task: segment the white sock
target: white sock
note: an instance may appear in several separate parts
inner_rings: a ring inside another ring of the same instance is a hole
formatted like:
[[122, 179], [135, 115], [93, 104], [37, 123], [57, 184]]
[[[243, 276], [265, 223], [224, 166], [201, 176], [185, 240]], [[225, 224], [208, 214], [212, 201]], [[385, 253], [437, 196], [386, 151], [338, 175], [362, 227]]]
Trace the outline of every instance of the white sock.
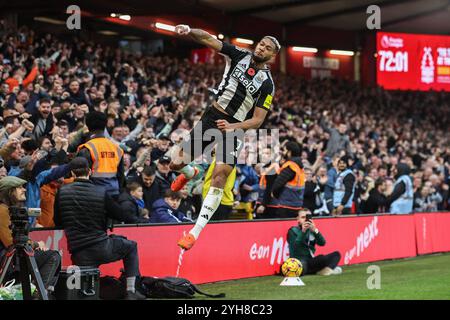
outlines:
[[195, 174], [195, 170], [194, 167], [188, 164], [189, 165], [184, 166], [183, 168], [178, 171], [183, 174], [184, 174], [187, 179], [191, 179], [194, 175]]
[[220, 205], [223, 194], [223, 189], [212, 187], [210, 187], [209, 191], [204, 200], [198, 217], [195, 225], [189, 232], [197, 239], [200, 233], [209, 221], [212, 216]]
[[135, 287], [136, 277], [128, 277], [126, 278], [127, 286], [127, 291], [130, 291], [134, 293], [135, 291]]

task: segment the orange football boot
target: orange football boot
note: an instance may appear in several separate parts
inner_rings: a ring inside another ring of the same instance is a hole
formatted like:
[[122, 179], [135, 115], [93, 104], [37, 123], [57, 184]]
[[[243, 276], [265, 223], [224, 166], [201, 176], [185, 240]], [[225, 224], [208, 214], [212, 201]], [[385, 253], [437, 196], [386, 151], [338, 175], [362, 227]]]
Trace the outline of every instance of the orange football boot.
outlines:
[[187, 182], [193, 178], [199, 173], [199, 169], [195, 167], [194, 166], [194, 171], [195, 171], [193, 176], [191, 179], [187, 179], [184, 174], [180, 174], [172, 183], [171, 186], [171, 190], [175, 192], [179, 191], [185, 186]]

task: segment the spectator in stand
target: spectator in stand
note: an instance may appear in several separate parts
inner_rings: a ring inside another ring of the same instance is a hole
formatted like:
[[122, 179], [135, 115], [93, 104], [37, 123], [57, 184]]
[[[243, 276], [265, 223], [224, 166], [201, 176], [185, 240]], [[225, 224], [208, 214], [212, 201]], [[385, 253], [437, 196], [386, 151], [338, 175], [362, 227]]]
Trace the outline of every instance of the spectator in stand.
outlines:
[[414, 201], [414, 212], [438, 212], [438, 204], [442, 202], [442, 197], [432, 186], [430, 189], [431, 182], [426, 184], [420, 189], [420, 194]]
[[149, 211], [145, 208], [145, 204], [143, 198], [143, 188], [139, 183], [135, 182], [129, 182], [126, 187], [126, 191], [122, 192], [119, 197], [118, 200], [119, 205], [122, 207], [123, 211], [129, 213], [137, 218], [138, 223], [149, 223]]
[[[3, 117], [0, 139], [0, 147], [5, 145], [9, 139], [19, 139], [19, 145], [4, 162], [9, 174], [17, 174], [19, 162], [24, 155], [30, 155], [34, 152], [33, 142], [24, 145], [25, 152], [20, 147], [26, 139], [37, 143], [37, 137], [48, 137], [56, 144], [50, 122], [66, 121], [68, 131], [62, 138], [69, 140], [68, 157], [72, 156], [79, 146], [86, 142], [85, 122], [88, 115], [95, 111], [102, 113], [107, 117], [106, 136], [122, 131], [120, 146], [129, 156], [131, 166], [127, 166], [127, 181], [136, 179], [143, 167], [163, 156], [167, 137], [177, 136], [178, 129], [189, 130], [199, 119], [212, 98], [208, 90], [220, 81], [221, 67], [210, 64], [193, 64], [182, 56], [172, 57], [163, 54], [156, 56], [138, 54], [76, 38], [61, 38], [22, 27], [20, 31], [4, 30], [0, 37], [0, 113]], [[334, 154], [338, 159], [345, 153], [355, 156], [353, 168], [361, 172], [360, 179], [368, 175], [375, 179], [386, 176], [386, 186], [390, 188], [393, 170], [399, 161], [405, 163], [422, 179], [421, 186], [430, 180], [443, 199], [437, 206], [438, 210], [448, 210], [448, 188], [450, 181], [450, 155], [448, 125], [450, 121], [450, 92], [388, 91], [381, 88], [362, 87], [356, 83], [338, 78], [328, 79], [303, 79], [295, 76], [273, 73], [277, 88], [277, 98], [274, 102], [273, 112], [267, 117], [265, 128], [279, 130], [280, 140], [292, 140], [304, 146], [301, 158], [302, 164], [311, 167], [324, 153], [326, 164], [330, 165], [329, 157]], [[336, 173], [332, 168], [325, 189], [325, 195], [331, 212]], [[37, 103], [50, 98], [50, 109]], [[140, 158], [143, 149], [153, 156]], [[268, 188], [273, 181], [266, 175]], [[235, 196], [238, 202], [241, 195], [237, 192]], [[126, 186], [123, 178], [119, 187]], [[36, 171], [43, 170], [38, 163]], [[149, 143], [156, 137], [158, 142]], [[333, 118], [327, 115], [332, 111]], [[339, 124], [335, 129], [333, 123]]]
[[145, 166], [141, 174], [140, 178], [140, 182], [142, 186], [143, 190], [143, 196], [145, 207], [149, 212], [151, 212], [154, 202], [162, 197], [163, 197], [165, 191], [162, 187], [160, 183], [156, 179], [156, 169], [152, 166]]
[[349, 135], [348, 137], [347, 132], [347, 125], [341, 122], [337, 128], [331, 128], [328, 122], [327, 116], [328, 112], [324, 111], [320, 124], [324, 130], [330, 134], [330, 138], [327, 143], [327, 146], [325, 152], [325, 157], [332, 158], [336, 154], [340, 154], [341, 151], [345, 151], [347, 155], [352, 156], [352, 152]]
[[53, 115], [51, 112], [51, 100], [47, 98], [44, 98], [39, 101], [39, 105], [38, 109], [32, 116], [30, 120], [34, 125], [33, 136], [34, 139], [37, 140], [43, 136], [48, 136], [53, 129], [54, 123]]
[[168, 189], [165, 193], [163, 198], [156, 201], [153, 205], [152, 211], [150, 217], [150, 223], [172, 223], [189, 222], [193, 222], [192, 220], [186, 217], [184, 213], [178, 211], [182, 198], [181, 194]]
[[314, 175], [312, 168], [306, 167], [304, 170], [306, 179], [303, 203], [303, 207], [309, 210], [314, 214], [320, 215], [328, 211], [319, 210], [324, 206], [323, 196], [325, 185], [327, 181], [326, 168], [322, 168], [318, 176]]
[[170, 169], [169, 165], [171, 161], [171, 157], [163, 155], [156, 163], [156, 168], [157, 168], [155, 177], [157, 182], [160, 186], [163, 193], [168, 189], [170, 189], [170, 186], [176, 177], [175, 173], [173, 173]]
[[374, 213], [383, 213], [387, 212], [386, 204], [387, 198], [385, 194], [386, 190], [386, 184], [384, 178], [378, 178], [375, 182], [373, 186], [368, 184], [366, 192], [363, 196], [363, 200], [361, 203], [361, 213], [367, 213], [365, 214]]

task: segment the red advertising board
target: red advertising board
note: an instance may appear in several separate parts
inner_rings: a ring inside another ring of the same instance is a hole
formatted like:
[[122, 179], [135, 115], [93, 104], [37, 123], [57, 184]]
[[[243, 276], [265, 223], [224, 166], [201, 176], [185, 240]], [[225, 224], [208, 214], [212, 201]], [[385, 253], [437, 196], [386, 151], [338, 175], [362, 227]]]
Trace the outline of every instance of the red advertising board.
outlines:
[[448, 232], [450, 225], [450, 213], [442, 214], [444, 213], [435, 214], [425, 213], [423, 214], [414, 214], [415, 222], [418, 255], [419, 254], [426, 254], [436, 252], [445, 252], [450, 251], [450, 233]]
[[441, 90], [450, 91], [450, 36], [425, 35], [413, 34], [393, 33], [377, 32], [377, 83], [386, 89], [415, 90]]
[[[140, 268], [142, 275], [161, 276], [173, 275], [187, 278], [196, 283], [202, 283], [269, 275], [277, 272], [281, 263], [290, 256], [286, 238], [287, 230], [296, 223], [293, 219], [286, 221], [261, 221], [210, 223], [204, 230], [194, 248], [182, 254], [176, 243], [182, 233], [190, 229], [191, 225], [157, 226], [115, 228], [113, 233], [123, 235], [138, 242]], [[447, 231], [450, 227], [450, 213], [411, 215], [387, 215], [315, 219], [315, 223], [326, 239], [326, 246], [317, 248], [317, 254], [325, 254], [337, 250], [341, 252], [342, 258], [339, 265], [346, 265], [388, 259], [411, 257], [424, 253], [450, 251], [450, 237]], [[71, 264], [63, 232], [59, 230], [53, 231], [34, 231], [30, 236], [35, 240], [44, 240], [49, 248], [60, 250], [63, 256], [63, 263], [66, 267]], [[122, 262], [100, 266], [102, 274], [118, 275]]]

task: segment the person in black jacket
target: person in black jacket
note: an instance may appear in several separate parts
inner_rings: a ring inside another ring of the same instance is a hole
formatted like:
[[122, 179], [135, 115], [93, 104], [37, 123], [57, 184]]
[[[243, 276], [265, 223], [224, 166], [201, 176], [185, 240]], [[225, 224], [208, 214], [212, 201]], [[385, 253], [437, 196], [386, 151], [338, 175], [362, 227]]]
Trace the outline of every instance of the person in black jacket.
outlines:
[[154, 202], [163, 197], [165, 188], [164, 190], [161, 185], [156, 179], [156, 169], [152, 166], [145, 166], [138, 181], [142, 185], [143, 191], [143, 196], [145, 207], [150, 213]]
[[39, 106], [37, 112], [34, 113], [30, 119], [30, 121], [34, 124], [33, 137], [36, 141], [43, 136], [49, 136], [53, 129], [54, 123], [53, 116], [51, 110], [51, 100], [47, 98], [44, 98], [39, 101]]
[[387, 198], [384, 194], [386, 190], [386, 181], [382, 178], [378, 178], [375, 182], [374, 188], [369, 191], [369, 195], [367, 200], [361, 202], [361, 212], [369, 214], [370, 213], [382, 213], [386, 212], [386, 206]]
[[140, 275], [139, 270], [139, 262], [136, 242], [129, 240], [124, 237], [114, 235], [108, 236], [107, 231], [107, 217], [128, 223], [137, 223], [137, 217], [126, 214], [103, 187], [94, 184], [89, 178], [91, 171], [88, 161], [82, 157], [78, 157], [71, 161], [71, 174], [76, 179], [73, 183], [62, 186], [55, 197], [54, 217], [55, 225], [63, 227], [67, 238], [68, 247], [73, 263], [79, 266], [93, 266], [97, 267], [102, 264], [123, 260], [127, 284], [127, 300], [145, 299], [142, 295], [135, 290], [136, 277]]
[[145, 208], [145, 204], [143, 198], [143, 193], [142, 186], [137, 182], [129, 182], [126, 187], [126, 191], [122, 192], [119, 197], [118, 200], [119, 205], [122, 207], [123, 211], [137, 218], [138, 223], [149, 223], [149, 211]]

